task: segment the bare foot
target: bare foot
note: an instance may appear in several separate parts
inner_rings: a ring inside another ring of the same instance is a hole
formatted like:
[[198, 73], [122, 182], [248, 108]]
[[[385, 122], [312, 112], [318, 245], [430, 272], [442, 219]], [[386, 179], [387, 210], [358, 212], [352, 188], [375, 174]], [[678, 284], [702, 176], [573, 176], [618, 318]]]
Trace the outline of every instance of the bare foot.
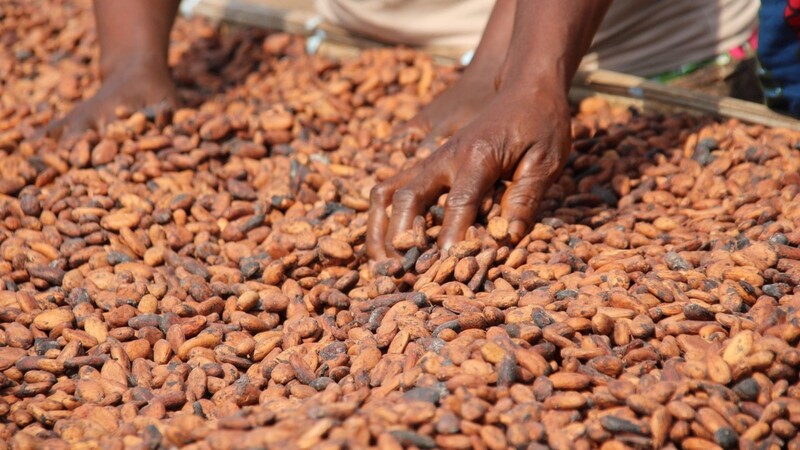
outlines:
[[132, 64], [110, 73], [104, 80], [101, 87], [94, 96], [80, 103], [63, 118], [49, 125], [47, 131], [50, 136], [57, 137], [81, 133], [89, 129], [101, 129], [108, 123], [115, 119], [115, 111], [119, 106], [134, 111], [157, 105], [163, 105], [174, 109], [177, 103], [176, 91], [168, 70], [164, 68]]

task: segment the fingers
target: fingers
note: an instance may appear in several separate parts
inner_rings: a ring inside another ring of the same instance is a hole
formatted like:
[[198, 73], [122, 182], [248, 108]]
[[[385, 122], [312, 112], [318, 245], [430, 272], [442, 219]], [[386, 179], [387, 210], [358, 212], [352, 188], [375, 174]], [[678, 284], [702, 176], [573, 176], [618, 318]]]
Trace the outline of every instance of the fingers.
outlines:
[[[380, 259], [399, 256], [393, 249], [392, 240], [397, 234], [411, 228], [415, 217], [423, 214], [425, 210], [449, 184], [451, 172], [447, 162], [440, 156], [445, 153], [442, 151], [414, 166], [375, 186], [371, 193], [367, 238], [367, 252], [371, 259]], [[391, 205], [392, 209], [391, 220], [385, 210]]]
[[[446, 250], [464, 237], [469, 227], [475, 222], [484, 197], [498, 179], [507, 174], [506, 170], [516, 165], [511, 184], [504, 195], [501, 205], [501, 215], [508, 220], [512, 242], [519, 241], [530, 228], [544, 193], [559, 173], [567, 156], [562, 144], [569, 142], [558, 135], [530, 147], [518, 162], [497, 157], [497, 144], [480, 139], [452, 139], [427, 159], [410, 170], [404, 171], [376, 187], [372, 193], [367, 240], [367, 246], [370, 257], [378, 259], [396, 255], [391, 240], [400, 233], [411, 228], [415, 217], [424, 214], [426, 207], [435, 201], [439, 194], [449, 186], [450, 190], [445, 204], [444, 219], [438, 238], [439, 247]], [[392, 205], [391, 220], [385, 210]], [[459, 142], [469, 142], [465, 146]]]
[[513, 181], [504, 194], [501, 204], [501, 216], [507, 219], [509, 223], [509, 234], [512, 242], [517, 242], [523, 238], [533, 224], [536, 212], [541, 202], [542, 196], [547, 188], [547, 186], [540, 177], [530, 174], [526, 174]]
[[478, 161], [472, 161], [460, 171], [448, 195], [445, 206], [444, 219], [438, 239], [439, 247], [446, 250], [456, 242], [463, 238], [467, 230], [475, 221], [482, 201], [485, 194], [497, 181], [499, 172], [480, 158]]
[[[447, 187], [451, 187], [445, 206], [444, 219], [438, 240], [440, 248], [446, 249], [463, 238], [467, 230], [475, 221], [484, 196], [500, 176], [500, 169], [491, 157], [492, 151], [470, 144], [475, 148], [459, 151], [456, 141], [450, 141], [422, 163], [376, 186], [372, 191], [367, 234], [367, 252], [372, 259], [379, 259], [396, 255], [392, 246], [392, 239], [398, 234], [411, 228], [415, 217], [424, 214], [425, 210]], [[391, 203], [392, 209], [391, 220], [385, 210]]]
[[409, 182], [395, 191], [392, 196], [392, 214], [385, 237], [385, 246], [387, 253], [393, 256], [398, 256], [393, 249], [392, 240], [396, 235], [411, 228], [416, 216], [423, 215], [427, 206], [434, 202], [447, 185], [447, 178], [430, 170], [423, 169], [420, 173]]
[[[399, 256], [393, 249], [392, 240], [397, 234], [412, 227], [414, 218], [418, 215], [423, 215], [425, 210], [450, 184], [455, 172], [452, 146], [445, 145], [416, 165], [375, 186], [371, 192], [367, 237], [367, 251], [370, 258], [381, 259], [391, 256]], [[390, 221], [386, 210], [391, 204], [392, 216]]]
[[375, 260], [385, 259], [387, 255], [384, 245], [384, 241], [389, 221], [386, 209], [390, 204], [393, 193], [396, 188], [395, 183], [392, 183], [390, 179], [373, 187], [370, 194], [370, 206], [368, 214], [367, 234], [366, 238], [367, 252], [370, 259]]
[[509, 232], [512, 242], [517, 242], [522, 239], [532, 226], [534, 222], [535, 216], [544, 195], [560, 171], [563, 164], [559, 157], [558, 149], [552, 152], [529, 151], [523, 158], [515, 171], [512, 182], [504, 194], [501, 203], [501, 216], [507, 219], [509, 223]]
[[366, 235], [367, 252], [369, 257], [374, 260], [385, 259], [388, 255], [385, 246], [385, 239], [389, 223], [389, 218], [386, 210], [391, 204], [395, 191], [404, 185], [416, 175], [419, 166], [415, 166], [410, 169], [402, 171], [396, 175], [373, 187], [370, 194], [370, 206], [368, 214], [367, 237]]

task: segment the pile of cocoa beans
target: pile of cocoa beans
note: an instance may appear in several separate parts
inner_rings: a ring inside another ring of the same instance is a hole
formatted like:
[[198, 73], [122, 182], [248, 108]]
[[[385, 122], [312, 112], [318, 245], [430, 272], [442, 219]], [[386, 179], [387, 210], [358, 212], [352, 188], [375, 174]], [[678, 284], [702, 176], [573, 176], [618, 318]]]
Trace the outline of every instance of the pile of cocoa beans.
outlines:
[[364, 251], [370, 188], [430, 153], [411, 138], [394, 138], [393, 131], [451, 83], [458, 73], [410, 49], [377, 49], [343, 62], [305, 54], [303, 39], [179, 18], [169, 59], [184, 107], [172, 112], [118, 110], [118, 119], [103, 129], [56, 141], [39, 131], [98, 88], [94, 23], [89, 0], [28, 1], [0, 3], [0, 311], [0, 449], [215, 449], [430, 449], [734, 449], [800, 448], [800, 289], [800, 134], [685, 114], [662, 114], [612, 107], [603, 99], [589, 98], [573, 109], [573, 154], [562, 176], [546, 195], [535, 228], [519, 243], [511, 243], [497, 204], [503, 185], [483, 203], [478, 223], [447, 253], [436, 247], [445, 196], [393, 242], [402, 259], [369, 262]]

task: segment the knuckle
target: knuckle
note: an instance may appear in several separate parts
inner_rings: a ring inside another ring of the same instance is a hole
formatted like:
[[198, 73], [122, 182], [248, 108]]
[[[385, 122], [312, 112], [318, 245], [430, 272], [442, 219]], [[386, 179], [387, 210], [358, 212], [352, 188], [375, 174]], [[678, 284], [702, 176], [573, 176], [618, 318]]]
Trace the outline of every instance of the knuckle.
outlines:
[[551, 180], [560, 173], [566, 161], [566, 159], [560, 149], [555, 149], [551, 151], [544, 149], [540, 151], [536, 151], [532, 153], [533, 162], [532, 166], [535, 167], [536, 173], [535, 175], [528, 175], [528, 177], [537, 180]]
[[475, 164], [479, 164], [483, 163], [489, 159], [493, 154], [494, 146], [484, 139], [480, 139], [473, 142], [469, 147], [468, 156], [471, 163]]
[[451, 192], [447, 197], [446, 204], [446, 208], [451, 210], [456, 209], [464, 209], [471, 206], [475, 203], [475, 196], [469, 192], [462, 191], [458, 192]]
[[390, 188], [386, 183], [381, 183], [376, 185], [371, 189], [370, 194], [370, 199], [371, 203], [376, 204], [384, 204], [386, 201], [390, 193]]
[[520, 198], [525, 200], [537, 198], [543, 194], [550, 186], [546, 175], [537, 167], [533, 173], [529, 173], [522, 177], [512, 182], [506, 194], [510, 198]]
[[533, 208], [537, 204], [539, 200], [539, 196], [532, 191], [522, 190], [511, 193], [508, 197], [507, 203], [512, 206], [518, 207]]
[[560, 166], [563, 159], [564, 151], [565, 148], [569, 149], [570, 148], [562, 143], [558, 142], [557, 143], [553, 143], [547, 151], [542, 152], [541, 161], [543, 165], [548, 168], [557, 168]]
[[466, 167], [479, 168], [483, 171], [491, 173], [498, 172], [505, 158], [504, 146], [486, 139], [477, 139], [471, 143], [459, 157], [462, 163]]
[[489, 139], [483, 138], [475, 138], [471, 143], [469, 147], [473, 152], [484, 152], [493, 147], [492, 143]]
[[401, 208], [409, 205], [415, 202], [416, 198], [416, 194], [414, 190], [410, 188], [400, 188], [394, 192], [392, 198], [392, 202], [393, 206], [397, 208]]

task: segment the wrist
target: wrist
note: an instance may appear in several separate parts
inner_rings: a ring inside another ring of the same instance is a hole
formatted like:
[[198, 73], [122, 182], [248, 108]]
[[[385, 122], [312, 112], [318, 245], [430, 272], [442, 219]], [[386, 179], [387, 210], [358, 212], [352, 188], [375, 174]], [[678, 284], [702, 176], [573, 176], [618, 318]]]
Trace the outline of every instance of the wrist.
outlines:
[[535, 89], [562, 95], [566, 96], [571, 85], [572, 77], [567, 75], [563, 65], [557, 63], [528, 65], [518, 64], [509, 64], [507, 59], [499, 71], [497, 82], [498, 90], [503, 89], [510, 89], [523, 92]]
[[498, 93], [508, 95], [520, 102], [529, 102], [535, 105], [545, 101], [564, 104], [568, 104], [568, 95], [569, 85], [565, 79], [554, 74], [549, 73], [547, 74], [535, 75], [533, 74], [521, 77], [499, 77], [497, 87]]

